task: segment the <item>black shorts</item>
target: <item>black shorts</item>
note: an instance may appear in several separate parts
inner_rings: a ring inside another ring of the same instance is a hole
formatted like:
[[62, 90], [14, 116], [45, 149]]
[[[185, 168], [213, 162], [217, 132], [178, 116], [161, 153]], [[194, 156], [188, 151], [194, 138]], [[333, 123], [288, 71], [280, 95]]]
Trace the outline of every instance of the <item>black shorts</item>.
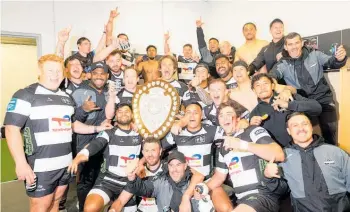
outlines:
[[[120, 181], [115, 179], [111, 176], [110, 175], [100, 174], [97, 179], [94, 186], [93, 187], [90, 191], [88, 195], [92, 194], [96, 194], [101, 196], [104, 200], [104, 204], [105, 206], [108, 202], [116, 200], [119, 196], [123, 190], [123, 189], [126, 184], [126, 183]], [[125, 207], [132, 206], [135, 208], [134, 212], [135, 210], [136, 212], [136, 199], [134, 195], [128, 202], [125, 206]]]
[[255, 194], [250, 194], [242, 198], [237, 200], [238, 205], [241, 204], [245, 204], [255, 209], [255, 211], [260, 212], [278, 212], [279, 210], [279, 203], [278, 199], [268, 194], [257, 193]]
[[37, 185], [35, 190], [34, 191], [30, 191], [26, 190], [27, 195], [30, 197], [41, 197], [54, 193], [57, 187], [60, 186], [68, 185], [71, 181], [72, 178], [70, 173], [67, 172], [67, 168], [63, 168], [58, 170], [46, 172], [35, 172], [35, 174], [37, 178]]

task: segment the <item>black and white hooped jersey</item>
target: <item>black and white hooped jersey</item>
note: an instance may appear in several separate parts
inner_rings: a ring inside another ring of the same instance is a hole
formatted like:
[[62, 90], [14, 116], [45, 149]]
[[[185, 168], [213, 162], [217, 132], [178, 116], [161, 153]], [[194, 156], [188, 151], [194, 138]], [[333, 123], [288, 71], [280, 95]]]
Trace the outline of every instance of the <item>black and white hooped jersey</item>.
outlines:
[[[198, 94], [195, 89], [194, 87], [193, 90], [188, 90], [185, 92], [182, 101], [183, 99], [183, 103], [185, 107], [191, 103], [195, 102], [199, 103], [202, 107], [203, 108], [207, 105], [205, 104], [204, 103], [200, 98]], [[203, 89], [208, 92], [208, 88]]]
[[203, 120], [202, 122], [206, 124], [217, 126], [219, 126], [219, 124], [217, 116], [217, 109], [214, 103], [210, 104], [212, 105], [208, 105], [203, 108], [203, 114], [202, 118]]
[[222, 139], [223, 131], [220, 127], [208, 125], [202, 125], [201, 129], [196, 132], [189, 132], [185, 127], [178, 136], [171, 133], [169, 133], [166, 137], [162, 139], [162, 149], [168, 149], [175, 145], [177, 146], [178, 151], [183, 153], [185, 156], [189, 166], [202, 174], [207, 177], [209, 176], [211, 170], [210, 161], [211, 163], [212, 145], [216, 140]]
[[13, 125], [21, 128], [22, 130], [26, 156], [29, 164], [32, 168], [34, 172], [47, 172], [62, 169], [68, 167], [72, 160], [72, 155], [71, 144], [72, 138], [71, 117], [74, 113], [74, 100], [67, 94], [59, 89], [56, 91], [49, 90], [38, 83], [36, 83], [16, 92], [13, 96], [8, 105], [4, 125]]
[[116, 104], [123, 103], [129, 104], [130, 105], [132, 104], [132, 100], [134, 93], [133, 93], [129, 91], [124, 88], [122, 90], [117, 93]]
[[182, 82], [177, 80], [174, 80], [171, 82], [170, 83], [177, 91], [181, 101], [182, 103], [182, 99], [185, 93], [188, 89], [187, 85], [186, 84]]
[[[256, 155], [250, 152], [236, 152], [227, 150], [223, 147], [221, 147], [217, 163], [216, 171], [218, 171], [224, 174], [229, 174], [236, 195], [239, 199], [250, 193], [259, 193], [259, 190], [263, 189], [261, 185], [264, 174], [263, 174], [266, 162], [266, 161], [262, 159]], [[274, 142], [273, 140], [265, 129], [259, 126], [249, 126], [247, 129], [238, 131], [234, 136], [242, 140], [249, 142], [260, 144], [269, 144]]]
[[[128, 161], [138, 159], [140, 154], [142, 138], [139, 134], [132, 130], [123, 130], [117, 127], [113, 128], [113, 129], [100, 132], [94, 140], [90, 142], [90, 144], [87, 148], [92, 155], [96, 153], [105, 147], [103, 155], [104, 155], [104, 163], [101, 169], [102, 174], [108, 172], [104, 179], [116, 182], [116, 183], [124, 185], [127, 181], [126, 166]], [[111, 179], [109, 174], [110, 172], [115, 179]]]
[[232, 89], [238, 87], [238, 85], [235, 79], [233, 78], [235, 77], [231, 77], [231, 79], [226, 82], [225, 82], [227, 90], [228, 89]]
[[[145, 212], [158, 212], [158, 210], [155, 198], [141, 197], [142, 198], [138, 206], [138, 211]], [[145, 165], [145, 169], [146, 177], [151, 178], [163, 171], [163, 166], [165, 166], [166, 165], [161, 162], [159, 167], [156, 170], [152, 171], [146, 166]]]

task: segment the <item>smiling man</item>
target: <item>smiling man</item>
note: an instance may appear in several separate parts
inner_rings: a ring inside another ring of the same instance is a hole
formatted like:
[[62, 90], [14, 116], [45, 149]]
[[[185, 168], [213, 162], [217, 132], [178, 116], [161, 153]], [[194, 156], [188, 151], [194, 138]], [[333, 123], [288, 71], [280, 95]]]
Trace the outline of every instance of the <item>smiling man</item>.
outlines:
[[[115, 90], [107, 88], [106, 84], [108, 77], [108, 66], [102, 62], [98, 62], [91, 65], [91, 79], [89, 84], [82, 85], [71, 94], [77, 105], [77, 110], [81, 116], [75, 116], [76, 119], [88, 125], [98, 126], [102, 123], [107, 123], [106, 119], [110, 119], [115, 116], [114, 110], [116, 95]], [[78, 197], [80, 206], [79, 207], [80, 211], [84, 211], [84, 203], [87, 195], [94, 184], [99, 172], [102, 159], [102, 154], [97, 154], [91, 157], [93, 158], [82, 165], [79, 176], [79, 180], [77, 184]], [[97, 131], [86, 135], [81, 134], [77, 134], [77, 151], [79, 152], [97, 136]], [[106, 111], [113, 111], [112, 115], [108, 113], [106, 115]]]
[[[88, 194], [86, 200], [84, 207], [84, 212], [96, 212], [101, 211], [106, 204], [118, 197], [127, 183], [126, 168], [128, 162], [131, 161], [138, 160], [141, 149], [141, 143], [142, 139], [140, 135], [132, 130], [131, 124], [133, 117], [131, 105], [126, 104], [119, 104], [116, 113], [116, 118], [117, 126], [109, 130], [104, 131], [98, 134], [96, 138], [91, 141], [87, 146], [78, 153], [69, 168], [69, 171], [76, 172], [79, 164], [96, 158], [92, 157], [102, 151], [103, 151], [104, 162], [95, 184]], [[126, 205], [125, 212], [132, 211], [136, 211], [136, 204], [135, 199], [131, 199]]]
[[334, 56], [327, 55], [319, 51], [306, 48], [302, 44], [302, 38], [298, 33], [292, 32], [285, 37], [284, 49], [283, 53], [284, 57], [277, 63], [270, 73], [276, 80], [284, 79], [286, 83], [298, 89], [298, 93], [306, 94], [307, 98], [316, 100], [322, 105], [322, 112], [318, 118], [323, 135], [329, 144], [337, 144], [337, 118], [336, 109], [333, 98], [333, 94], [323, 73], [325, 67], [326, 68], [339, 69], [345, 65], [347, 59], [345, 50], [343, 46], [339, 46]]
[[273, 179], [284, 177], [287, 181], [291, 190], [291, 198], [293, 203], [294, 211], [306, 212], [313, 211], [349, 211], [350, 207], [349, 195], [346, 193], [350, 191], [350, 159], [348, 154], [338, 147], [326, 144], [325, 139], [313, 133], [313, 129], [310, 119], [303, 113], [296, 112], [291, 114], [287, 117], [287, 129], [294, 141], [284, 149], [286, 156], [285, 162], [279, 164], [283, 169], [284, 176], [279, 176], [278, 165], [271, 162], [266, 166], [264, 173], [266, 177]]
[[281, 19], [275, 18], [270, 24], [270, 33], [272, 36], [272, 41], [266, 46], [262, 48], [257, 56], [251, 64], [249, 65], [248, 70], [250, 75], [252, 75], [265, 65], [268, 73], [273, 67], [280, 59], [282, 56], [282, 52], [284, 45], [284, 24]]

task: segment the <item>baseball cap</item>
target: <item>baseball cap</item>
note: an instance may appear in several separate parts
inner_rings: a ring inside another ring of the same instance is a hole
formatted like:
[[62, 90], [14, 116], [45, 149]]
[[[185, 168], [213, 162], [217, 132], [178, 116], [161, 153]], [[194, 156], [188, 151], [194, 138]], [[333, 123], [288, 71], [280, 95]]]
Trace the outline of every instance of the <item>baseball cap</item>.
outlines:
[[169, 163], [174, 159], [176, 159], [183, 163], [186, 163], [186, 160], [184, 154], [180, 152], [175, 150], [176, 151], [171, 152], [168, 157], [168, 163]]
[[94, 62], [96, 63], [92, 63], [90, 67], [90, 72], [91, 72], [96, 69], [98, 68], [102, 68], [106, 74], [107, 72], [108, 74], [108, 70], [109, 70], [107, 65], [105, 63], [101, 62]]

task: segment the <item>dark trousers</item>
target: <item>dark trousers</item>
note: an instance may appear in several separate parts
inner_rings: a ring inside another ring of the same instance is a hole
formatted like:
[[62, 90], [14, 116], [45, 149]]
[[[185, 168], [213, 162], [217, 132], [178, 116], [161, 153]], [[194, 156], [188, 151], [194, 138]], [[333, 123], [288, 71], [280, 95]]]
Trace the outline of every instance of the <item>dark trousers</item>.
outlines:
[[322, 108], [322, 112], [319, 116], [318, 119], [320, 127], [322, 132], [322, 136], [324, 137], [326, 142], [329, 144], [336, 145], [338, 144], [337, 139], [337, 135], [338, 121], [337, 117], [336, 108], [334, 104], [321, 104]]
[[79, 211], [82, 212], [84, 211], [84, 206], [86, 198], [88, 194], [94, 185], [97, 178], [99, 174], [102, 160], [102, 156], [103, 155], [99, 154], [93, 156], [89, 158], [89, 161], [83, 164], [80, 168], [77, 184], [77, 193], [79, 204]]

